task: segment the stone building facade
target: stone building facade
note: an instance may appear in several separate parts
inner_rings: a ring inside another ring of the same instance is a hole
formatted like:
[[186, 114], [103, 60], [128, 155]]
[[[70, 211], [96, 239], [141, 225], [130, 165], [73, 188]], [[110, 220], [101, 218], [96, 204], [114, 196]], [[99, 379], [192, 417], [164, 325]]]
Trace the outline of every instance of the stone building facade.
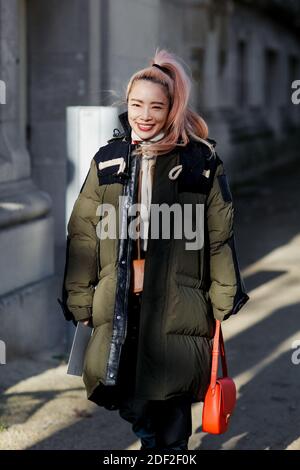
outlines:
[[0, 253], [0, 339], [7, 343], [7, 356], [30, 353], [54, 346], [62, 341], [65, 325], [56, 302], [61, 283], [65, 242], [65, 192], [72, 176], [66, 156], [66, 106], [119, 104], [121, 112], [126, 82], [133, 72], [147, 63], [156, 47], [166, 47], [182, 57], [192, 73], [194, 81], [192, 104], [208, 121], [211, 137], [218, 141], [220, 155], [226, 162], [232, 180], [244, 178], [279, 160], [295, 157], [299, 142], [300, 108], [291, 103], [291, 82], [300, 77], [299, 7], [294, 1], [232, 0], [0, 0]]

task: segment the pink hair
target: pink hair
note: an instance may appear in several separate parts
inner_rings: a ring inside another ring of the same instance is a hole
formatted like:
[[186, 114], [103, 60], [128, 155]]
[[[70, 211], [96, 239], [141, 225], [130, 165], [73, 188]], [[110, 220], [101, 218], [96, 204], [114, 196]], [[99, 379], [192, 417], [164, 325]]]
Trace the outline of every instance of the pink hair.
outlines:
[[[150, 66], [139, 71], [132, 75], [127, 86], [126, 95], [127, 104], [134, 83], [138, 80], [149, 80], [155, 83], [162, 85], [170, 102], [170, 108], [165, 127], [166, 132], [165, 137], [158, 142], [149, 145], [148, 149], [155, 152], [159, 155], [170, 151], [177, 145], [182, 146], [186, 146], [190, 140], [190, 137], [202, 141], [211, 148], [211, 145], [205, 140], [208, 136], [208, 127], [204, 120], [195, 112], [189, 107], [189, 102], [191, 86], [191, 80], [175, 55], [163, 49], [157, 49]], [[164, 71], [152, 65], [155, 63], [166, 69]]]

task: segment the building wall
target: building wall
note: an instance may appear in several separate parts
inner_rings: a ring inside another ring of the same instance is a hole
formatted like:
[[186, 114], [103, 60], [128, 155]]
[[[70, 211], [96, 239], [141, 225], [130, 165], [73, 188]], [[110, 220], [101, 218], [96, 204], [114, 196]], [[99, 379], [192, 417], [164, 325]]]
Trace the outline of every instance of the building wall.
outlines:
[[[299, 110], [291, 104], [288, 65], [289, 55], [300, 57], [299, 42], [291, 32], [261, 14], [259, 10], [232, 2], [172, 0], [54, 0], [45, 4], [36, 0], [28, 0], [28, 114], [28, 146], [31, 156], [33, 179], [52, 196], [55, 221], [55, 238], [57, 246], [63, 246], [65, 241], [65, 181], [69, 182], [72, 175], [66, 157], [65, 107], [69, 105], [115, 105], [125, 110], [124, 98], [127, 82], [134, 71], [147, 65], [157, 47], [166, 47], [181, 56], [193, 75], [192, 104], [208, 122], [211, 136], [221, 144], [220, 152], [231, 168], [233, 177], [237, 179], [249, 160], [244, 142], [247, 137], [253, 142], [253, 135], [258, 135], [257, 145], [263, 148], [265, 144], [259, 137], [263, 134], [276, 141], [288, 123], [299, 123]], [[269, 54], [269, 67], [275, 67], [269, 90], [266, 78], [266, 49], [277, 51], [277, 67]]]
[[[291, 58], [295, 58], [296, 62], [300, 60], [300, 47], [299, 40], [291, 29], [274, 22], [269, 18], [261, 15], [255, 9], [239, 5], [235, 5], [231, 15], [229, 27], [229, 60], [227, 66], [227, 76], [231, 73], [229, 93], [230, 99], [221, 106], [221, 112], [227, 123], [224, 139], [229, 144], [226, 156], [230, 161], [233, 175], [236, 179], [242, 176], [246, 177], [282, 159], [282, 148], [286, 147], [287, 158], [297, 158], [296, 149], [299, 145], [298, 134], [295, 130], [300, 124], [300, 109], [291, 103], [291, 83], [296, 77], [300, 70], [291, 71]], [[228, 90], [220, 83], [218, 87], [219, 93], [223, 90]], [[231, 62], [231, 72], [228, 70]]]
[[27, 144], [31, 155], [32, 175], [35, 182], [52, 197], [55, 220], [55, 236], [56, 244], [63, 244], [65, 240], [65, 193], [68, 182], [66, 148], [65, 110], [67, 106], [87, 103], [89, 99], [89, 36], [88, 32], [89, 22], [87, 3], [81, 0], [52, 0], [48, 2], [41, 2], [37, 0], [29, 0], [27, 4], [28, 52], [28, 139]]
[[[261, 10], [258, 1], [250, 6], [241, 1], [193, 0], [51, 0], [44, 2], [37, 0], [0, 0], [0, 80], [7, 82], [7, 103], [0, 106], [0, 236], [1, 251], [0, 276], [2, 288], [0, 302], [1, 340], [8, 340], [8, 355], [36, 351], [61, 341], [64, 334], [64, 324], [56, 300], [60, 293], [64, 263], [65, 245], [65, 198], [67, 186], [72, 178], [72, 168], [67, 160], [65, 116], [67, 106], [82, 105], [117, 105], [123, 110], [126, 85], [133, 72], [147, 65], [157, 46], [166, 48], [181, 56], [193, 76], [192, 105], [208, 121], [211, 137], [218, 141], [217, 151], [226, 163], [231, 180], [241, 180], [282, 159], [298, 158], [299, 134], [299, 108], [291, 103], [291, 81], [300, 78], [300, 53], [299, 38], [293, 30]], [[94, 156], [86, 155], [88, 161]]]
[[36, 352], [45, 347], [51, 347], [59, 342], [62, 336], [62, 325], [52, 317], [56, 310], [51, 292], [55, 295], [59, 284], [54, 268], [54, 220], [51, 211], [52, 203], [51, 198], [36, 185], [32, 179], [30, 155], [25, 140], [25, 120], [26, 110], [25, 101], [26, 87], [25, 72], [26, 68], [23, 44], [24, 34], [24, 2], [13, 0], [9, 2], [0, 0], [0, 77], [6, 84], [6, 100], [0, 107], [0, 246], [1, 253], [0, 272], [0, 331], [1, 339], [6, 345], [8, 360], [15, 355]]

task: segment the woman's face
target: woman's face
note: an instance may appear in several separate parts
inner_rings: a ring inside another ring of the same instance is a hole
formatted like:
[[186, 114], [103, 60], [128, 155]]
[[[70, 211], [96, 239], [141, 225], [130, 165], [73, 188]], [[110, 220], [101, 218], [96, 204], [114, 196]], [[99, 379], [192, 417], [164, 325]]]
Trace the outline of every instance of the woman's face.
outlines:
[[157, 135], [164, 127], [168, 116], [169, 108], [169, 101], [162, 85], [141, 79], [136, 81], [133, 85], [128, 98], [128, 117], [131, 128], [144, 140], [150, 139]]

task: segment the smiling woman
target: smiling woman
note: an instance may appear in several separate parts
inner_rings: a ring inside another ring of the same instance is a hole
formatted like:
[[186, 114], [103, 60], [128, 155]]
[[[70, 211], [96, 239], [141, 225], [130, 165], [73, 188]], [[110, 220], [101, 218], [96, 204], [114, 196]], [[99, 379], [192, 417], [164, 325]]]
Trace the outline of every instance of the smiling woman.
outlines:
[[208, 129], [204, 120], [188, 106], [191, 87], [191, 81], [180, 62], [175, 55], [163, 50], [157, 50], [150, 66], [137, 72], [131, 77], [127, 86], [126, 95], [129, 123], [140, 136], [142, 140], [149, 140], [163, 129], [164, 135], [158, 144], [154, 143], [150, 144], [149, 150], [159, 155], [167, 152], [176, 146], [186, 146], [191, 137], [202, 142], [213, 150], [211, 145], [206, 139], [208, 135]]
[[[92, 160], [89, 173], [74, 206], [68, 225], [68, 252], [66, 265], [64, 305], [69, 318], [93, 324], [94, 330], [85, 354], [83, 378], [86, 387], [88, 399], [108, 409], [119, 409], [120, 416], [131, 423], [133, 432], [141, 440], [142, 448], [186, 450], [192, 430], [191, 404], [203, 400], [210, 380], [212, 343], [216, 319], [223, 320], [238, 312], [248, 298], [239, 272], [233, 234], [233, 204], [222, 161], [214, 150], [215, 142], [208, 138], [208, 129], [202, 118], [189, 107], [191, 81], [180, 62], [174, 55], [164, 50], [157, 50], [149, 66], [135, 73], [129, 81], [126, 94], [127, 111], [119, 116], [124, 132], [117, 135], [98, 151]], [[118, 215], [113, 237], [98, 238], [99, 206], [110, 204]], [[132, 208], [140, 202], [140, 218], [132, 237], [123, 237], [132, 219]], [[196, 243], [181, 227], [179, 214], [185, 213], [195, 239], [201, 238], [201, 243]], [[165, 229], [155, 230], [157, 219]], [[201, 218], [198, 213], [199, 205], [203, 210]]]
[[144, 140], [150, 139], [159, 133], [163, 129], [166, 124], [169, 110], [169, 99], [163, 86], [149, 81], [139, 80], [133, 84], [128, 101], [128, 115], [129, 123], [134, 131]]

